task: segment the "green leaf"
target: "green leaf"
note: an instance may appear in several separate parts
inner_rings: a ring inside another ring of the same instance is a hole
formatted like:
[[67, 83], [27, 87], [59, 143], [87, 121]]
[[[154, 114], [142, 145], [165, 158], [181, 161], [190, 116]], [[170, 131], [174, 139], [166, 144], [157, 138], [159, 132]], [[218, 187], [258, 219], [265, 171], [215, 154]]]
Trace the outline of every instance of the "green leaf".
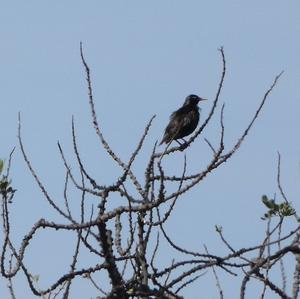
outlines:
[[134, 293], [134, 289], [132, 288], [128, 290], [127, 291], [128, 296], [129, 295]]
[[0, 176], [3, 170], [4, 165], [4, 161], [0, 159]]
[[285, 202], [283, 202], [280, 206], [280, 210], [279, 212], [281, 215], [285, 217], [286, 216], [291, 216], [295, 214], [296, 212], [294, 208], [292, 207], [291, 203]]
[[32, 277], [33, 281], [38, 282], [40, 278], [40, 275], [33, 275]]
[[274, 210], [278, 209], [278, 205], [276, 204], [274, 199], [267, 199], [269, 198], [265, 195], [262, 196], [262, 201], [266, 207], [273, 210], [276, 209]]
[[267, 205], [269, 201], [268, 197], [265, 195], [263, 195], [261, 200], [262, 200], [263, 203], [267, 206]]

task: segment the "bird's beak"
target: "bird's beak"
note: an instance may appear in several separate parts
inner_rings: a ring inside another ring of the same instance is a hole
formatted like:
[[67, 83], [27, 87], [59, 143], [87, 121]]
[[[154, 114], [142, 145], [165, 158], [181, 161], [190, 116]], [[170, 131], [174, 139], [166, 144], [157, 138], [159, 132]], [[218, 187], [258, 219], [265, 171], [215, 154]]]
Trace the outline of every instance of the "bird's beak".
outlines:
[[207, 101], [207, 99], [201, 98], [199, 96], [198, 101], [198, 102], [203, 101]]

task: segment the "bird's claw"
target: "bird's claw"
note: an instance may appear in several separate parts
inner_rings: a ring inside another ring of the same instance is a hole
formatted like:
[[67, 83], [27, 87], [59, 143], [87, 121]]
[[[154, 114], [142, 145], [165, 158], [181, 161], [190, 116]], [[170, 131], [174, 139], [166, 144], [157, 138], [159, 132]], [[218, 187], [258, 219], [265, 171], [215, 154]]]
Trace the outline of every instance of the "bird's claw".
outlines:
[[184, 143], [179, 146], [180, 151], [182, 151], [186, 149], [188, 145], [187, 143]]

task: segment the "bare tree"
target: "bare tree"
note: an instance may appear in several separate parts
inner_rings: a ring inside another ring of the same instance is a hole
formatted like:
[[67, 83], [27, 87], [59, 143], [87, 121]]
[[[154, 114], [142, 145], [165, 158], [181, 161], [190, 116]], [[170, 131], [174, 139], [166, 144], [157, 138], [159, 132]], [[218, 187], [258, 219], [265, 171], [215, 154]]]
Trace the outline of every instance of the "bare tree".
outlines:
[[[84, 164], [78, 149], [74, 119], [72, 123], [73, 150], [76, 156], [80, 177], [76, 177], [59, 142], [58, 148], [66, 170], [63, 194], [66, 205], [62, 209], [49, 194], [34, 169], [24, 147], [21, 132], [21, 120], [19, 115], [18, 141], [23, 157], [45, 200], [65, 220], [65, 224], [38, 219], [24, 237], [19, 248], [13, 244], [11, 236], [9, 211], [15, 192], [9, 179], [10, 157], [6, 173], [1, 176], [0, 192], [2, 199], [3, 244], [1, 254], [1, 275], [7, 279], [11, 298], [16, 298], [12, 281], [19, 272], [23, 273], [33, 294], [45, 298], [69, 298], [71, 288], [75, 278], [87, 278], [99, 293], [99, 298], [183, 298], [180, 294], [182, 289], [193, 283], [209, 269], [213, 271], [220, 299], [225, 297], [216, 269], [221, 269], [231, 276], [243, 275], [240, 291], [240, 298], [244, 298], [249, 280], [259, 280], [263, 285], [261, 299], [268, 288], [281, 298], [297, 298], [299, 293], [300, 265], [299, 230], [299, 219], [286, 197], [280, 182], [280, 155], [278, 159], [278, 185], [283, 203], [278, 203], [266, 196], [262, 199], [268, 210], [265, 217], [267, 225], [265, 237], [260, 244], [247, 248], [235, 249], [225, 237], [221, 227], [216, 227], [216, 231], [226, 247], [226, 252], [221, 256], [214, 255], [205, 247], [202, 252], [192, 252], [187, 248], [176, 245], [165, 230], [165, 225], [175, 208], [176, 202], [208, 176], [232, 157], [241, 146], [261, 111], [269, 95], [277, 83], [282, 73], [276, 76], [270, 87], [263, 96], [260, 104], [249, 123], [235, 143], [229, 150], [225, 150], [224, 103], [221, 107], [219, 119], [219, 140], [217, 145], [213, 145], [208, 139], [204, 139], [211, 150], [211, 159], [203, 169], [199, 169], [196, 173], [187, 173], [187, 163], [185, 158], [181, 175], [167, 175], [163, 163], [165, 157], [181, 152], [185, 155], [195, 140], [200, 137], [218, 111], [218, 106], [226, 72], [226, 62], [223, 48], [219, 48], [222, 64], [221, 76], [216, 94], [207, 117], [184, 145], [172, 147], [168, 146], [164, 151], [159, 151], [154, 143], [143, 177], [137, 177], [132, 169], [132, 165], [141, 152], [155, 116], [150, 119], [134, 151], [128, 161], [124, 161], [114, 152], [101, 131], [96, 112], [89, 66], [85, 59], [81, 44], [80, 51], [87, 82], [89, 103], [93, 127], [101, 145], [109, 156], [122, 170], [122, 175], [108, 186], [102, 185], [92, 177]], [[61, 230], [77, 235], [72, 261], [67, 272], [46, 288], [40, 289], [38, 282], [24, 261], [24, 256], [37, 232], [46, 234], [48, 230]], [[180, 260], [174, 260], [168, 267], [161, 267], [155, 262], [159, 252], [160, 243], [162, 238], [168, 242], [171, 251], [176, 250], [184, 257]], [[295, 269], [293, 279], [292, 296], [288, 294], [283, 258], [289, 253], [295, 256]], [[71, 183], [77, 189], [81, 197], [80, 218], [75, 217], [70, 207], [70, 200], [68, 193]], [[91, 255], [96, 256], [99, 262], [87, 268], [78, 268], [80, 253], [85, 247]], [[295, 229], [283, 237], [281, 233], [284, 218], [295, 215]], [[282, 282], [280, 286], [271, 281], [270, 274], [276, 264], [280, 264]], [[86, 197], [95, 197], [98, 204], [90, 213], [87, 208]], [[95, 278], [95, 274], [100, 272], [106, 273], [110, 283], [102, 283]], [[112, 209], [108, 204], [113, 196], [117, 196], [122, 203]], [[256, 258], [249, 258], [252, 253]], [[3, 169], [3, 162], [0, 169], [1, 173]]]

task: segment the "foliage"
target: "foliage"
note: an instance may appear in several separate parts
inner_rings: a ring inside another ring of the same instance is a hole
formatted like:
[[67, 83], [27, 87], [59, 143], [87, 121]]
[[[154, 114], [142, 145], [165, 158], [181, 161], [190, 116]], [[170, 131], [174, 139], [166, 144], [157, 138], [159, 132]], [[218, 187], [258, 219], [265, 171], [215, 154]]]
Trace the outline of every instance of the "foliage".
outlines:
[[275, 199], [270, 199], [265, 195], [262, 196], [262, 201], [265, 206], [269, 209], [267, 213], [265, 213], [263, 218], [261, 219], [266, 219], [271, 217], [273, 216], [286, 217], [295, 215], [296, 211], [295, 210], [289, 202], [282, 202], [278, 204], [275, 201]]

